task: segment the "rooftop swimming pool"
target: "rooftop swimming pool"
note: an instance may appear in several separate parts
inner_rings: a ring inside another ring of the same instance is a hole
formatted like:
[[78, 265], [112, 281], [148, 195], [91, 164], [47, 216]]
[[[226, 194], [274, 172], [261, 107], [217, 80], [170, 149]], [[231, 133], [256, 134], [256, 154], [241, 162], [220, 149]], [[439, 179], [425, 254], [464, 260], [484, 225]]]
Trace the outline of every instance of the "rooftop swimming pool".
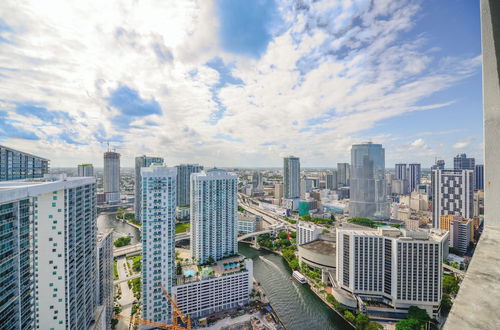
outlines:
[[225, 270], [235, 268], [239, 266], [239, 263], [227, 263], [229, 264], [224, 264], [223, 266]]
[[183, 272], [185, 277], [194, 277], [196, 275], [196, 271], [193, 269], [186, 269], [188, 270], [184, 270], [184, 272]]

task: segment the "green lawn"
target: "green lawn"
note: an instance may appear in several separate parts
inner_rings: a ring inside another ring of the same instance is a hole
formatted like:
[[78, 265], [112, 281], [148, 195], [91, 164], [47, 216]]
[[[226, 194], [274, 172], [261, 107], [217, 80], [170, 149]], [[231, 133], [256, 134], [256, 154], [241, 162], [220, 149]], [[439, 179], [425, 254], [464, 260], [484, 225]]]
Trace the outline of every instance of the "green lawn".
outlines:
[[191, 228], [190, 227], [190, 223], [179, 223], [175, 225], [175, 232], [176, 234], [185, 233], [187, 229]]

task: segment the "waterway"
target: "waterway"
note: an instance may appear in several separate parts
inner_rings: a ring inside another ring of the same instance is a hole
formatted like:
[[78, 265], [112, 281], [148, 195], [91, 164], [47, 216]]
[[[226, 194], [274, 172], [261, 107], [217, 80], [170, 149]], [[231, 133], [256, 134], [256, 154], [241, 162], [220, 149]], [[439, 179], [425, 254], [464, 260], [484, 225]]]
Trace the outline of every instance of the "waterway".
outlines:
[[254, 278], [263, 287], [264, 291], [272, 306], [285, 326], [289, 330], [302, 330], [307, 329], [311, 330], [315, 329], [328, 330], [352, 329], [341, 317], [332, 310], [305, 285], [299, 283], [295, 280], [290, 280], [292, 271], [284, 259], [280, 256], [264, 250], [256, 250], [243, 243], [239, 243], [239, 252], [248, 258], [253, 259], [254, 273]]
[[114, 229], [113, 238], [115, 240], [120, 237], [124, 237], [131, 234], [131, 244], [135, 244], [140, 242], [140, 231], [136, 228], [126, 223], [116, 219], [115, 214], [110, 214], [105, 212], [98, 215], [97, 222], [97, 227], [100, 232], [106, 229]]
[[[290, 280], [292, 271], [282, 257], [264, 250], [256, 250], [243, 243], [239, 243], [239, 252], [248, 258], [253, 260], [255, 280], [261, 284], [272, 306], [288, 330], [314, 330], [318, 329], [325, 330], [338, 330], [351, 329], [342, 318], [333, 311], [305, 285], [301, 284], [294, 280]], [[114, 229], [114, 240], [132, 233], [132, 245], [140, 241], [140, 234], [139, 230], [115, 218], [114, 214], [103, 213], [98, 216], [97, 223], [98, 231], [110, 228]]]

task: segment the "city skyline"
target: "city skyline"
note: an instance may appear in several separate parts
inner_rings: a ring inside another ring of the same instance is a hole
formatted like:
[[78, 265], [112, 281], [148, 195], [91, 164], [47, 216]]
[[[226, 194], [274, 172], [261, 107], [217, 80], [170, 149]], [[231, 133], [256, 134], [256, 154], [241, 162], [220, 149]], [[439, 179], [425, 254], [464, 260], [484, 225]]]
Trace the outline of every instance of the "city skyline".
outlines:
[[[138, 3], [95, 5], [87, 2], [76, 7], [33, 2], [22, 7], [13, 2], [4, 2], [0, 8], [0, 56], [5, 64], [0, 73], [3, 89], [0, 93], [0, 143], [51, 159], [53, 167], [73, 166], [84, 159], [98, 167], [107, 141], [123, 155], [123, 166], [132, 166], [135, 155], [156, 153], [160, 147], [169, 165], [190, 162], [211, 165], [216, 158], [222, 166], [279, 166], [281, 157], [291, 154], [301, 157], [303, 167], [321, 166], [348, 161], [350, 145], [368, 140], [383, 144], [387, 151], [387, 165], [418, 159], [426, 169], [438, 158], [450, 159], [458, 153], [466, 153], [482, 164], [482, 132], [479, 18], [478, 3], [461, 0], [450, 6], [428, 0], [410, 1], [402, 0], [389, 5], [380, 2], [371, 7], [367, 1], [318, 3], [266, 1], [261, 2], [227, 1], [182, 2], [176, 6]], [[35, 45], [43, 45], [43, 52]], [[449, 15], [440, 15], [446, 9]]]

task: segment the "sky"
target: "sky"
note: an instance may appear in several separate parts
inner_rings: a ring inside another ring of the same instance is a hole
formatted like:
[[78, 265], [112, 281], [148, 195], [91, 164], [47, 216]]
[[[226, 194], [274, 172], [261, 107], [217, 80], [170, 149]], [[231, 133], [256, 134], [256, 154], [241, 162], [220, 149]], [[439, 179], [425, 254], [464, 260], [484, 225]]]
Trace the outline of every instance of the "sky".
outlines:
[[208, 166], [266, 167], [282, 165], [282, 156], [299, 155], [303, 167], [334, 167], [337, 162], [349, 162], [351, 144], [367, 141], [384, 144], [387, 168], [399, 162], [419, 162], [427, 168], [439, 157], [451, 165], [454, 154], [466, 153], [482, 164], [483, 153], [480, 20], [478, 0], [348, 0], [324, 1], [288, 0], [76, 1], [41, 1], [5, 0], [0, 3], [0, 144], [49, 158], [53, 167], [63, 167], [90, 162], [100, 168], [103, 163], [103, 153], [109, 146], [122, 154], [121, 166], [133, 166], [133, 157], [144, 154], [164, 157], [167, 164], [198, 163]]

